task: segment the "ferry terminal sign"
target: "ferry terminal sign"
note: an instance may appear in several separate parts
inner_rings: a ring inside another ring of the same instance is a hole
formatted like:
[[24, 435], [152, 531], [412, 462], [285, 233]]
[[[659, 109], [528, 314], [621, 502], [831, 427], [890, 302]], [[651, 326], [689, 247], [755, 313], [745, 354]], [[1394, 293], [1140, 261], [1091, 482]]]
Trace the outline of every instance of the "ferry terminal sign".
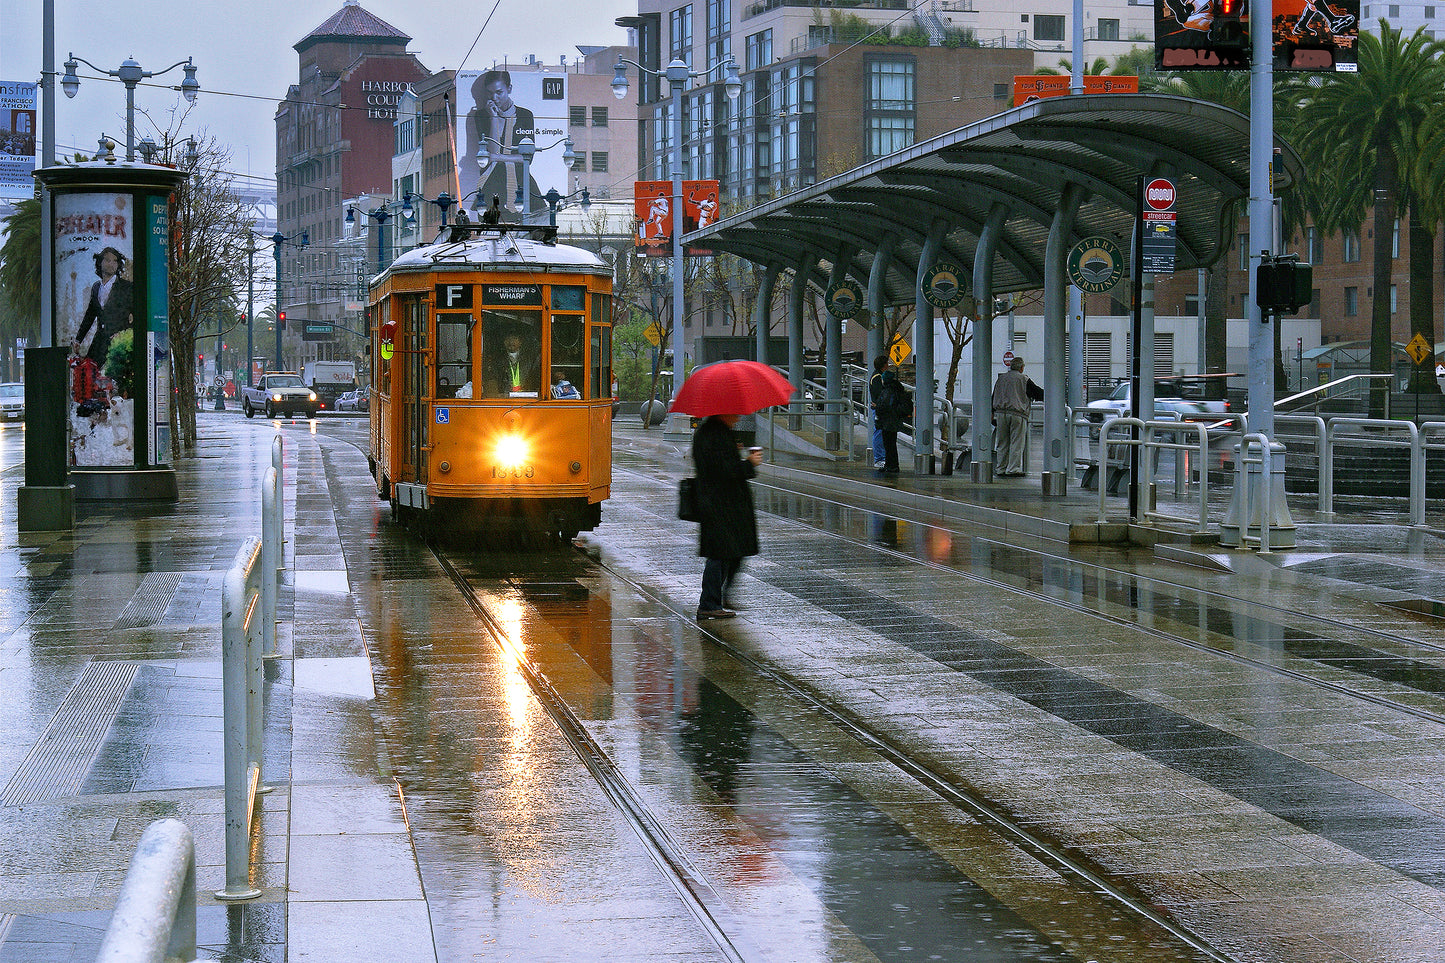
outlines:
[[923, 295], [925, 300], [934, 307], [945, 309], [952, 308], [962, 300], [965, 292], [961, 271], [956, 265], [946, 262], [938, 262], [926, 272], [923, 279]]
[[1123, 272], [1123, 260], [1118, 246], [1109, 238], [1101, 236], [1091, 236], [1081, 240], [1071, 250], [1067, 260], [1067, 270], [1071, 283], [1087, 293], [1101, 293], [1112, 289], [1121, 279]]

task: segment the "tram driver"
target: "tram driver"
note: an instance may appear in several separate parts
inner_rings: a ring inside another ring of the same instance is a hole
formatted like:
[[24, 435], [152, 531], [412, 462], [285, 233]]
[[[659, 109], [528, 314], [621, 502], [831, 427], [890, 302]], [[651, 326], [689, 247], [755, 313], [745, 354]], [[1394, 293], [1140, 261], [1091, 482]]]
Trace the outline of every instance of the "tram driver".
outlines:
[[525, 342], [521, 332], [511, 327], [503, 334], [501, 349], [487, 352], [485, 358], [487, 376], [485, 386], [487, 397], [537, 397], [540, 386], [540, 370], [537, 341], [534, 337], [530, 343]]

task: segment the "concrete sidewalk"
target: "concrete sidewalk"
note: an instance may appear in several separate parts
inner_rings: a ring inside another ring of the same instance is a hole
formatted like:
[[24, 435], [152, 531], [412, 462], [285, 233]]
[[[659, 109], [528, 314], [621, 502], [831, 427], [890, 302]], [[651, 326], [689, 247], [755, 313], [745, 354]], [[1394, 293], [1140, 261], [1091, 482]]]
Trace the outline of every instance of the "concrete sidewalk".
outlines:
[[304, 432], [283, 431], [287, 574], [279, 611], [282, 659], [267, 665], [265, 777], [269, 786], [253, 857], [254, 883], [264, 895], [245, 903], [221, 905], [211, 895], [225, 884], [220, 646], [221, 582], [246, 536], [260, 533], [260, 480], [269, 464], [272, 433], [218, 414], [201, 418], [201, 451], [178, 464], [180, 503], [159, 507], [84, 505], [73, 532], [17, 535], [14, 507], [19, 468], [0, 475], [0, 555], [7, 604], [0, 611], [0, 808], [0, 962], [92, 961], [140, 834], [155, 819], [174, 816], [187, 824], [196, 838], [201, 956], [231, 961], [336, 960], [435, 961], [431, 932], [398, 788], [383, 772], [368, 705], [373, 695], [369, 662], [350, 590], [326, 478], [315, 441]]

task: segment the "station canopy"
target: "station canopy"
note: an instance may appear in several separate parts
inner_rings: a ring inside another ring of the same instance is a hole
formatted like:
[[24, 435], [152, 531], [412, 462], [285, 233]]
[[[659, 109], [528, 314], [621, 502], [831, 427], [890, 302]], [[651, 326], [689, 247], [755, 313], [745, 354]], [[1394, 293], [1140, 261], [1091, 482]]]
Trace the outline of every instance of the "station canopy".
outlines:
[[[1050, 97], [1017, 107], [752, 208], [685, 237], [687, 245], [729, 252], [755, 263], [807, 270], [812, 284], [826, 288], [834, 262], [842, 262], [849, 277], [866, 286], [876, 251], [885, 235], [896, 238], [883, 293], [885, 304], [912, 303], [916, 286], [916, 268], [931, 222], [942, 217], [949, 226], [938, 260], [952, 261], [971, 276], [975, 248], [991, 208], [998, 202], [1009, 210], [993, 264], [993, 295], [1043, 288], [1048, 233], [1065, 188], [1071, 181], [1086, 189], [1065, 248], [1085, 237], [1106, 235], [1129, 257], [1139, 175], [1168, 177], [1175, 182], [1177, 220], [1176, 271], [1210, 266], [1226, 251], [1237, 230], [1229, 202], [1247, 197], [1249, 185], [1249, 119], [1238, 112], [1208, 102], [1170, 95], [1105, 94]], [[1274, 190], [1281, 193], [1299, 179], [1303, 164], [1293, 150], [1276, 139]]]

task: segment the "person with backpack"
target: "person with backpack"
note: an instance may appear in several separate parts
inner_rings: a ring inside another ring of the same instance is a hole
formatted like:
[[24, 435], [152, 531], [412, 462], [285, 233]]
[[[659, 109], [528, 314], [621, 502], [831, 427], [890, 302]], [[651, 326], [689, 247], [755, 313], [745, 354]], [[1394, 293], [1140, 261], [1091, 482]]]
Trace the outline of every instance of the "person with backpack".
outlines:
[[898, 474], [900, 470], [896, 437], [911, 415], [913, 406], [911, 395], [891, 367], [886, 367], [881, 374], [881, 385], [876, 402], [876, 423], [883, 436], [884, 466], [879, 473], [885, 475]]
[[889, 365], [888, 355], [880, 355], [875, 358], [873, 364], [873, 372], [868, 383], [869, 405], [873, 415], [873, 429], [871, 445], [874, 469], [882, 469], [885, 464], [883, 452], [883, 434], [878, 425], [878, 399], [882, 389], [883, 373]]

